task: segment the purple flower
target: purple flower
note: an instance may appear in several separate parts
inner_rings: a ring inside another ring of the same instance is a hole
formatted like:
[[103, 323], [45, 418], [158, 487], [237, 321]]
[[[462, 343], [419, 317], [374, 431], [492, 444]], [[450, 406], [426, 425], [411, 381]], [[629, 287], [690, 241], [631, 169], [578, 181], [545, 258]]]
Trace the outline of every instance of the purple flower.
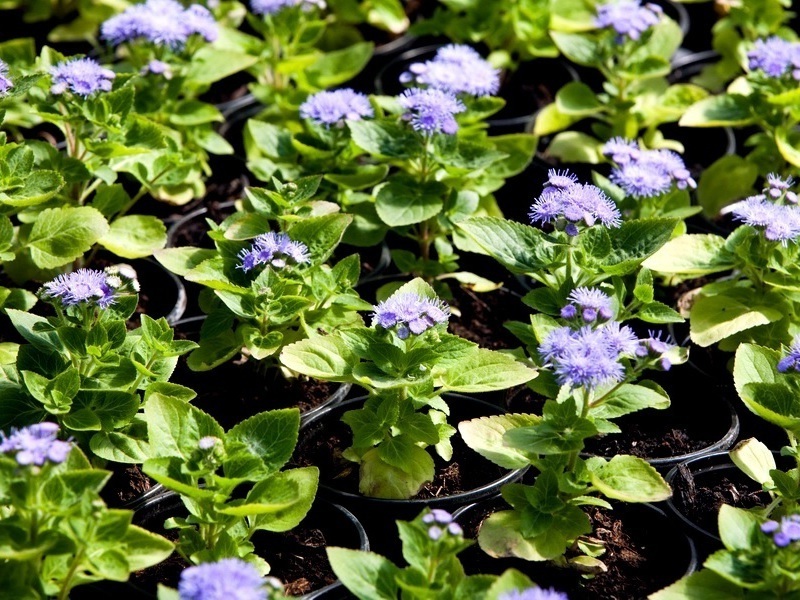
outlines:
[[506, 592], [498, 596], [498, 600], [568, 600], [568, 597], [565, 593], [559, 592], [552, 588], [547, 589], [534, 586], [526, 589]]
[[670, 190], [672, 186], [672, 179], [662, 170], [637, 163], [628, 163], [619, 168], [612, 171], [611, 181], [622, 188], [627, 195], [639, 198], [658, 196]]
[[729, 210], [737, 220], [741, 221], [748, 225], [759, 228], [763, 228], [765, 238], [771, 241], [779, 241], [783, 244], [800, 236], [800, 207], [774, 204], [766, 199], [765, 195], [756, 195], [731, 205]]
[[750, 71], [761, 71], [770, 78], [778, 78], [791, 71], [792, 78], [796, 80], [800, 79], [800, 43], [788, 41], [776, 36], [756, 41], [752, 50], [747, 53]]
[[60, 463], [65, 460], [72, 447], [69, 442], [57, 440], [57, 435], [60, 427], [55, 423], [43, 422], [19, 429], [12, 429], [10, 437], [0, 431], [0, 452], [5, 453], [16, 452], [15, 459], [19, 465], [34, 465], [41, 466], [47, 461], [54, 463]]
[[652, 4], [641, 6], [639, 0], [617, 0], [597, 7], [597, 17], [594, 24], [599, 28], [612, 27], [620, 37], [638, 40], [645, 31], [657, 24], [662, 13], [660, 7]]
[[411, 292], [393, 294], [385, 301], [375, 306], [372, 324], [388, 330], [396, 327], [397, 336], [401, 339], [406, 339], [410, 333], [419, 335], [438, 324], [445, 323], [449, 320], [450, 310], [448, 305], [438, 298], [434, 299], [426, 298]]
[[269, 265], [276, 268], [286, 267], [288, 258], [295, 264], [308, 263], [310, 259], [307, 246], [300, 242], [294, 241], [285, 233], [276, 233], [271, 231], [256, 237], [250, 248], [241, 250], [238, 256], [241, 262], [237, 267], [246, 273], [259, 265]]
[[9, 69], [8, 65], [4, 61], [0, 60], [0, 96], [4, 96], [8, 94], [9, 90], [13, 87], [13, 83], [9, 77], [8, 78]]
[[323, 9], [327, 6], [324, 0], [251, 0], [251, 9], [254, 14], [265, 15], [270, 15], [275, 14], [288, 7], [297, 6], [302, 6], [304, 10], [310, 10], [315, 7]]
[[104, 22], [101, 27], [101, 37], [114, 46], [141, 38], [157, 45], [178, 49], [183, 47], [191, 36], [196, 34], [201, 36], [208, 42], [214, 42], [218, 36], [218, 26], [213, 16], [204, 6], [194, 4], [185, 9], [182, 4], [174, 0], [148, 0], [143, 4], [134, 4], [121, 13], [112, 17]]
[[467, 45], [451, 44], [439, 49], [432, 60], [411, 64], [408, 71], [399, 76], [402, 83], [414, 82], [419, 85], [425, 85], [454, 94], [464, 93], [474, 96], [484, 96], [496, 94], [500, 85], [499, 70], [494, 68], [473, 49]]
[[422, 518], [422, 522], [427, 524], [436, 523], [445, 525], [451, 523], [453, 519], [452, 515], [445, 510], [441, 509], [432, 509], [430, 513], [425, 514]]
[[365, 117], [372, 117], [374, 112], [367, 96], [348, 88], [320, 92], [309, 97], [299, 108], [300, 114], [303, 118], [312, 120], [325, 125], [343, 125], [344, 121], [358, 121]]
[[767, 521], [761, 525], [761, 531], [767, 535], [771, 535], [776, 546], [782, 548], [787, 546], [793, 542], [800, 541], [800, 515], [794, 514], [793, 515], [785, 516], [778, 522], [773, 520]]
[[794, 340], [786, 356], [779, 361], [777, 365], [777, 370], [782, 373], [793, 372], [800, 372], [800, 336], [797, 336]]
[[440, 132], [453, 135], [459, 129], [454, 115], [466, 111], [466, 106], [451, 93], [432, 88], [428, 89], [411, 88], [398, 97], [399, 103], [407, 111], [403, 118], [409, 121], [414, 129], [429, 134]]
[[587, 323], [592, 323], [599, 318], [606, 321], [613, 317], [611, 298], [600, 290], [595, 288], [580, 287], [573, 290], [568, 297], [569, 303], [562, 309], [561, 314], [562, 318], [571, 319], [580, 312], [583, 321]]
[[[541, 345], [539, 351], [546, 364], [551, 365], [559, 383], [577, 387], [593, 388], [614, 381], [620, 381], [624, 375], [624, 366], [618, 362], [621, 355], [617, 347], [618, 338], [609, 336], [606, 327], [593, 328], [586, 326], [576, 331], [568, 327], [557, 328], [550, 332]], [[620, 332], [611, 332], [615, 335]]]
[[80, 58], [61, 63], [49, 69], [52, 79], [51, 94], [60, 95], [69, 90], [76, 94], [86, 97], [100, 91], [110, 91], [112, 87], [112, 81], [115, 76], [114, 72], [101, 66], [97, 61], [89, 58]]
[[576, 184], [578, 179], [577, 175], [566, 170], [561, 171], [554, 169], [548, 169], [548, 179], [545, 185], [545, 190], [551, 187], [559, 189], [564, 189], [569, 188]]
[[598, 330], [602, 332], [606, 344], [612, 355], [620, 356], [625, 355], [634, 356], [638, 348], [640, 341], [630, 327], [622, 325], [614, 321], [608, 323], [603, 327]]
[[624, 165], [630, 162], [638, 159], [641, 150], [637, 142], [620, 137], [614, 137], [604, 144], [601, 150], [603, 155], [608, 157], [618, 165]]
[[205, 563], [185, 569], [181, 574], [178, 589], [180, 600], [268, 600], [270, 591], [267, 586], [272, 583], [261, 577], [254, 565], [237, 558], [227, 558], [214, 563]]
[[63, 306], [70, 306], [85, 302], [94, 302], [101, 308], [105, 309], [115, 302], [116, 289], [120, 286], [115, 284], [116, 280], [109, 281], [110, 276], [105, 272], [97, 270], [80, 269], [70, 273], [59, 275], [53, 280], [44, 284], [43, 288], [46, 296], [50, 298], [58, 298]]
[[621, 223], [621, 214], [612, 200], [599, 188], [593, 185], [576, 183], [568, 172], [559, 173], [550, 171], [548, 183], [540, 196], [531, 207], [529, 216], [534, 223], [538, 222], [542, 223], [553, 222], [563, 219], [569, 222], [566, 230], [569, 235], [576, 235], [578, 231], [576, 224], [582, 222], [589, 227], [599, 222], [608, 227], [618, 227]]

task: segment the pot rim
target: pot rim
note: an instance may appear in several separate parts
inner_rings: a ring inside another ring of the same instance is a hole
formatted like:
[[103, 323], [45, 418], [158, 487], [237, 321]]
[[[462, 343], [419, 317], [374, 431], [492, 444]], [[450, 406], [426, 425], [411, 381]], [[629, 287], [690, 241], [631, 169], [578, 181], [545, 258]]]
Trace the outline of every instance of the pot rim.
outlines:
[[176, 290], [176, 296], [175, 303], [170, 311], [164, 317], [169, 325], [172, 326], [180, 320], [186, 310], [188, 303], [188, 299], [185, 287], [181, 279], [152, 257], [147, 257], [139, 260], [141, 260], [152, 265], [157, 269], [163, 272], [170, 279]]
[[[175, 244], [175, 238], [179, 228], [188, 222], [198, 217], [208, 213], [208, 207], [202, 206], [180, 217], [172, 223], [170, 225], [167, 231], [167, 237], [166, 248], [173, 248], [182, 247]], [[234, 207], [237, 201], [238, 200], [228, 200], [217, 204], [218, 208], [227, 208]]]

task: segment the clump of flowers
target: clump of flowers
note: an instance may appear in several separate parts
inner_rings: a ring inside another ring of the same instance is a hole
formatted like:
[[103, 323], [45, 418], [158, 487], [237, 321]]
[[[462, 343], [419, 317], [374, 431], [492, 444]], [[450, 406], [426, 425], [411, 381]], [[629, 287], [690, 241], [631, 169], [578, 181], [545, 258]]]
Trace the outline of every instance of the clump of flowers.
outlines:
[[448, 512], [442, 509], [433, 509], [421, 518], [422, 523], [428, 526], [427, 534], [430, 539], [436, 541], [442, 538], [443, 535], [459, 536], [463, 535], [463, 531], [460, 525], [453, 521], [452, 515]]
[[60, 275], [53, 280], [44, 284], [43, 288], [45, 297], [59, 300], [62, 306], [66, 307], [83, 303], [94, 304], [104, 309], [108, 307], [116, 301], [117, 290], [123, 283], [117, 274], [109, 275], [107, 272], [93, 269], [80, 269], [73, 272]]
[[761, 525], [762, 532], [771, 536], [776, 546], [780, 548], [784, 548], [793, 542], [800, 541], [800, 515], [795, 515], [784, 516], [780, 522], [773, 520], [768, 520]]
[[231, 558], [189, 567], [183, 571], [179, 580], [178, 591], [180, 600], [271, 600], [283, 597], [283, 587], [280, 581], [273, 577], [262, 577], [254, 565], [238, 558]]
[[398, 97], [399, 103], [406, 111], [403, 118], [411, 123], [413, 128], [426, 134], [440, 133], [455, 134], [458, 130], [458, 124], [454, 115], [464, 112], [467, 107], [457, 98], [452, 93], [433, 88], [426, 89], [418, 88], [411, 88]]
[[12, 429], [10, 436], [0, 431], [0, 453], [15, 453], [15, 459], [19, 465], [25, 466], [30, 465], [43, 466], [45, 462], [60, 463], [64, 461], [72, 448], [72, 444], [66, 441], [57, 440], [57, 436], [60, 429], [58, 424], [50, 422], [43, 422], [18, 429]]
[[747, 53], [748, 65], [751, 71], [761, 71], [770, 78], [779, 78], [790, 72], [793, 80], [800, 80], [800, 43], [785, 40], [776, 36], [756, 41], [752, 50]]
[[307, 246], [301, 242], [294, 241], [285, 233], [276, 233], [271, 231], [256, 237], [251, 247], [240, 251], [238, 256], [241, 261], [237, 268], [247, 272], [260, 265], [269, 265], [278, 269], [283, 268], [290, 264], [301, 264], [310, 262]]
[[392, 295], [390, 298], [374, 307], [373, 324], [387, 330], [394, 329], [399, 339], [406, 339], [410, 334], [419, 335], [438, 324], [446, 323], [450, 315], [449, 306], [441, 299], [424, 297], [412, 292]]
[[60, 63], [51, 68], [52, 84], [50, 91], [55, 95], [60, 95], [69, 90], [76, 94], [86, 97], [100, 91], [110, 91], [112, 87], [112, 82], [115, 77], [114, 72], [102, 66], [92, 58], [79, 58]]
[[594, 288], [579, 287], [573, 290], [568, 297], [569, 303], [564, 306], [560, 313], [562, 318], [569, 320], [574, 318], [579, 315], [585, 323], [593, 323], [599, 318], [606, 321], [613, 318], [613, 314], [611, 298], [598, 289]]
[[366, 117], [374, 117], [374, 111], [367, 96], [357, 92], [350, 88], [345, 88], [336, 90], [319, 92], [311, 96], [300, 106], [299, 110], [302, 117], [327, 126], [335, 125], [339, 127], [343, 126], [345, 121], [358, 121]]
[[631, 40], [638, 40], [649, 29], [657, 24], [663, 12], [660, 6], [649, 3], [642, 6], [639, 0], [617, 0], [597, 7], [597, 17], [594, 24], [599, 28], [613, 28], [620, 38], [627, 38]]
[[0, 59], [0, 96], [5, 96], [13, 86], [12, 80], [8, 77], [9, 71], [8, 65], [4, 61]]
[[578, 235], [580, 223], [590, 228], [598, 222], [607, 227], [620, 227], [622, 215], [612, 200], [599, 187], [589, 184], [579, 184], [575, 176], [567, 171], [561, 172], [551, 169], [548, 174], [549, 178], [542, 193], [532, 206], [529, 215], [532, 223], [554, 223], [557, 229], [564, 231], [571, 236]]
[[178, 49], [184, 46], [192, 35], [200, 35], [208, 42], [214, 42], [218, 36], [218, 26], [212, 14], [204, 7], [198, 4], [194, 4], [186, 8], [175, 0], [148, 0], [142, 4], [134, 4], [121, 13], [112, 17], [104, 22], [101, 27], [101, 37], [114, 46], [139, 39], [144, 39], [156, 45]]
[[496, 94], [500, 86], [500, 71], [495, 68], [470, 46], [458, 44], [451, 44], [439, 49], [432, 60], [410, 64], [408, 71], [399, 76], [402, 83], [415, 83], [455, 94], [463, 93], [473, 96], [486, 96]]
[[499, 596], [497, 600], [568, 600], [568, 597], [565, 593], [557, 591], [553, 588], [543, 588], [535, 586], [522, 590], [517, 590], [504, 593]]
[[792, 178], [782, 179], [776, 174], [769, 174], [766, 181], [767, 185], [763, 190], [762, 194], [752, 196], [729, 206], [728, 210], [733, 214], [734, 218], [746, 224], [763, 230], [765, 239], [772, 241], [778, 241], [785, 245], [788, 241], [796, 239], [800, 234], [800, 209], [797, 205], [798, 199], [796, 193], [790, 190], [793, 183]]
[[286, 8], [296, 6], [300, 6], [305, 10], [309, 10], [315, 7], [323, 9], [327, 6], [324, 0], [251, 0], [251, 9], [254, 14], [265, 15], [270, 15], [275, 14]]
[[795, 372], [800, 372], [800, 337], [796, 337], [786, 355], [777, 363], [777, 370], [782, 373]]
[[627, 194], [636, 198], [654, 197], [671, 191], [673, 183], [678, 189], [697, 188], [696, 183], [681, 157], [674, 152], [665, 149], [653, 150], [642, 150], [636, 142], [622, 138], [613, 138], [602, 147], [602, 153], [613, 160], [618, 166], [611, 172], [611, 181], [620, 186]]

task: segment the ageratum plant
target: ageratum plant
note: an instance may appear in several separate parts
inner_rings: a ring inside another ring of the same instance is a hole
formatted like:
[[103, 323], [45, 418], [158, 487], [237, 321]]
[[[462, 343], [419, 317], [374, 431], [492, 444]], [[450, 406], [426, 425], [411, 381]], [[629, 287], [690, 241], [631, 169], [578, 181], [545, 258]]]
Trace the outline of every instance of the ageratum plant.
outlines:
[[[316, 334], [329, 334], [339, 328], [361, 323], [357, 310], [370, 306], [359, 298], [353, 287], [358, 280], [360, 265], [358, 255], [351, 255], [331, 267], [326, 264], [351, 219], [348, 215], [330, 214], [293, 220], [285, 232], [268, 231], [255, 235], [270, 224], [264, 216], [254, 213], [247, 223], [235, 215], [218, 227], [214, 224], [209, 234], [217, 248], [213, 250], [189, 247], [162, 250], [156, 256], [168, 269], [209, 289], [201, 298], [201, 306], [208, 316], [201, 328], [199, 346], [188, 357], [188, 367], [199, 371], [212, 369], [242, 352], [267, 367], [276, 366], [279, 353], [284, 346]], [[253, 200], [260, 196], [250, 194]]]
[[[596, 3], [596, 15], [588, 16], [580, 32], [552, 31], [551, 36], [561, 53], [573, 62], [597, 70], [604, 80], [602, 92], [597, 93], [584, 82], [570, 82], [558, 91], [554, 102], [538, 113], [533, 132], [538, 136], [554, 135], [547, 149], [548, 154], [562, 161], [598, 163], [602, 161], [601, 146], [605, 141], [618, 136], [629, 139], [641, 138], [647, 148], [669, 148], [682, 152], [684, 148], [679, 141], [665, 139], [659, 128], [662, 124], [677, 121], [691, 104], [707, 96], [707, 92], [693, 84], [668, 84], [666, 77], [670, 72], [670, 59], [683, 40], [678, 24], [665, 16], [658, 4], [641, 5], [639, 0], [612, 0], [606, 3]], [[592, 135], [577, 131], [563, 131], [586, 118], [592, 119]]]
[[23, 428], [0, 433], [0, 572], [0, 584], [8, 598], [69, 598], [72, 590], [78, 586], [105, 580], [127, 581], [131, 573], [154, 565], [166, 559], [173, 552], [173, 544], [164, 538], [131, 524], [133, 511], [107, 508], [99, 493], [109, 479], [111, 472], [92, 468], [86, 457], [72, 442], [59, 439], [59, 426], [51, 422], [42, 422]]
[[6, 346], [6, 352], [16, 359], [5, 366], [1, 374], [0, 427], [31, 424], [46, 419], [54, 419], [84, 447], [100, 458], [121, 462], [140, 462], [146, 458], [146, 441], [139, 412], [150, 398], [163, 394], [189, 399], [195, 395], [190, 389], [167, 382], [180, 356], [197, 346], [193, 342], [174, 340], [172, 330], [163, 318], [156, 320], [142, 314], [140, 327], [128, 331], [126, 324], [138, 302], [138, 283], [130, 267], [123, 265], [102, 270], [81, 269], [62, 275], [44, 285], [39, 296], [53, 308], [55, 315], [48, 318], [14, 309], [5, 309], [12, 324], [28, 344]]
[[641, 268], [642, 262], [666, 243], [679, 223], [678, 219], [662, 218], [646, 218], [624, 221], [615, 203], [598, 186], [579, 183], [575, 174], [550, 170], [542, 192], [533, 204], [529, 214], [534, 227], [496, 217], [474, 217], [459, 222], [458, 227], [482, 253], [488, 254], [513, 273], [526, 276], [535, 282], [535, 287], [523, 297], [523, 302], [545, 315], [557, 316], [576, 287], [602, 287], [606, 293], [613, 295], [615, 304], [620, 307], [618, 320], [626, 320], [634, 317], [649, 323], [682, 322], [682, 318], [677, 312], [655, 298], [652, 275], [649, 270]]
[[298, 525], [311, 508], [318, 486], [318, 468], [310, 467], [282, 470], [294, 451], [300, 424], [299, 409], [287, 409], [262, 412], [241, 422], [226, 432], [213, 418], [181, 399], [161, 397], [152, 399], [146, 404], [144, 414], [149, 440], [149, 456], [142, 466], [144, 473], [180, 496], [188, 515], [171, 517], [165, 523], [166, 529], [176, 529], [178, 533], [177, 551], [185, 560], [197, 564], [231, 558], [243, 558], [256, 567], [260, 576], [269, 573], [269, 565], [258, 553], [250, 538], [258, 531], [287, 531]]
[[795, 295], [800, 277], [797, 267], [798, 246], [796, 240], [800, 234], [800, 210], [791, 178], [783, 178], [774, 173], [767, 176], [762, 193], [737, 202], [728, 208], [734, 220], [743, 223], [725, 238], [714, 234], [688, 234], [673, 239], [643, 264], [674, 283], [720, 273], [720, 277], [691, 292], [682, 302], [689, 315], [691, 340], [702, 347], [717, 344], [723, 350], [734, 351], [741, 342], [751, 342], [774, 348], [790, 344], [797, 333], [797, 305]]
[[[541, 414], [515, 414], [486, 417], [460, 423], [459, 430], [465, 442], [483, 456], [508, 469], [532, 465], [538, 472], [534, 484], [506, 484], [501, 492], [512, 509], [495, 513], [482, 524], [478, 538], [481, 548], [494, 557], [511, 556], [536, 561], [551, 560], [591, 571], [604, 568], [598, 558], [605, 549], [585, 537], [592, 532], [590, 522], [581, 505], [612, 507], [604, 498], [633, 502], [652, 502], [667, 499], [672, 491], [656, 470], [641, 458], [619, 454], [610, 459], [581, 456], [588, 438], [621, 432], [613, 419], [647, 408], [664, 409], [671, 403], [667, 394], [655, 381], [640, 380], [646, 369], [666, 370], [687, 359], [685, 350], [673, 346], [655, 332], [640, 340], [629, 327], [617, 322], [612, 298], [595, 288], [575, 288], [558, 321], [540, 314], [531, 316], [535, 341], [527, 348], [541, 370], [538, 378], [528, 384], [546, 398]], [[575, 546], [580, 555], [567, 558], [564, 553]]]
[[410, 498], [434, 478], [434, 462], [426, 448], [432, 445], [443, 460], [451, 460], [452, 446], [449, 440], [456, 430], [446, 422], [450, 410], [443, 394], [447, 392], [473, 393], [504, 389], [532, 379], [536, 372], [509, 355], [481, 348], [473, 343], [445, 332], [450, 310], [427, 283], [418, 278], [400, 287], [385, 301], [375, 306], [371, 326], [343, 328], [327, 336], [313, 336], [284, 348], [279, 359], [289, 369], [318, 379], [356, 384], [366, 389], [368, 396], [363, 407], [346, 413], [342, 419], [352, 429], [353, 443], [343, 453], [344, 458], [359, 465], [359, 491], [364, 495], [383, 498]]
[[334, 572], [348, 590], [361, 600], [372, 600], [378, 597], [394, 599], [400, 597], [410, 600], [420, 600], [433, 597], [444, 598], [469, 598], [479, 600], [566, 600], [566, 595], [537, 587], [525, 575], [513, 569], [508, 569], [500, 575], [466, 575], [457, 555], [474, 543], [464, 539], [462, 529], [448, 512], [440, 509], [425, 510], [412, 521], [396, 521], [403, 547], [403, 556], [409, 565], [405, 567], [399, 567], [383, 556], [370, 552], [334, 547], [326, 548]]
[[273, 577], [263, 577], [254, 565], [239, 558], [230, 558], [212, 562], [207, 562], [187, 568], [181, 574], [177, 590], [160, 585], [158, 589], [158, 600], [215, 600], [227, 598], [262, 600], [284, 600], [288, 597], [283, 594], [283, 586], [279, 580]]

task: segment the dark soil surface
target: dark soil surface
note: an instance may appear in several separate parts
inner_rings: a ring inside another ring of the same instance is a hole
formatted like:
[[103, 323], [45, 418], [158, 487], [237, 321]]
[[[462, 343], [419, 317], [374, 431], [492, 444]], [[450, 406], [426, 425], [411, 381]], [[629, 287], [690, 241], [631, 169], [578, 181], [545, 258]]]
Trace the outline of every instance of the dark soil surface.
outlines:
[[153, 487], [156, 483], [141, 471], [140, 465], [128, 465], [117, 463], [110, 463], [106, 466], [112, 473], [111, 478], [101, 491], [101, 495], [108, 505], [114, 507], [122, 506], [134, 500]]
[[482, 347], [496, 350], [519, 347], [521, 343], [511, 332], [504, 327], [504, 323], [510, 320], [529, 321], [530, 310], [523, 304], [519, 295], [504, 287], [494, 291], [478, 293], [464, 287], [454, 286], [451, 290], [454, 296], [450, 306], [460, 314], [453, 314], [449, 321], [449, 332], [474, 342]]

